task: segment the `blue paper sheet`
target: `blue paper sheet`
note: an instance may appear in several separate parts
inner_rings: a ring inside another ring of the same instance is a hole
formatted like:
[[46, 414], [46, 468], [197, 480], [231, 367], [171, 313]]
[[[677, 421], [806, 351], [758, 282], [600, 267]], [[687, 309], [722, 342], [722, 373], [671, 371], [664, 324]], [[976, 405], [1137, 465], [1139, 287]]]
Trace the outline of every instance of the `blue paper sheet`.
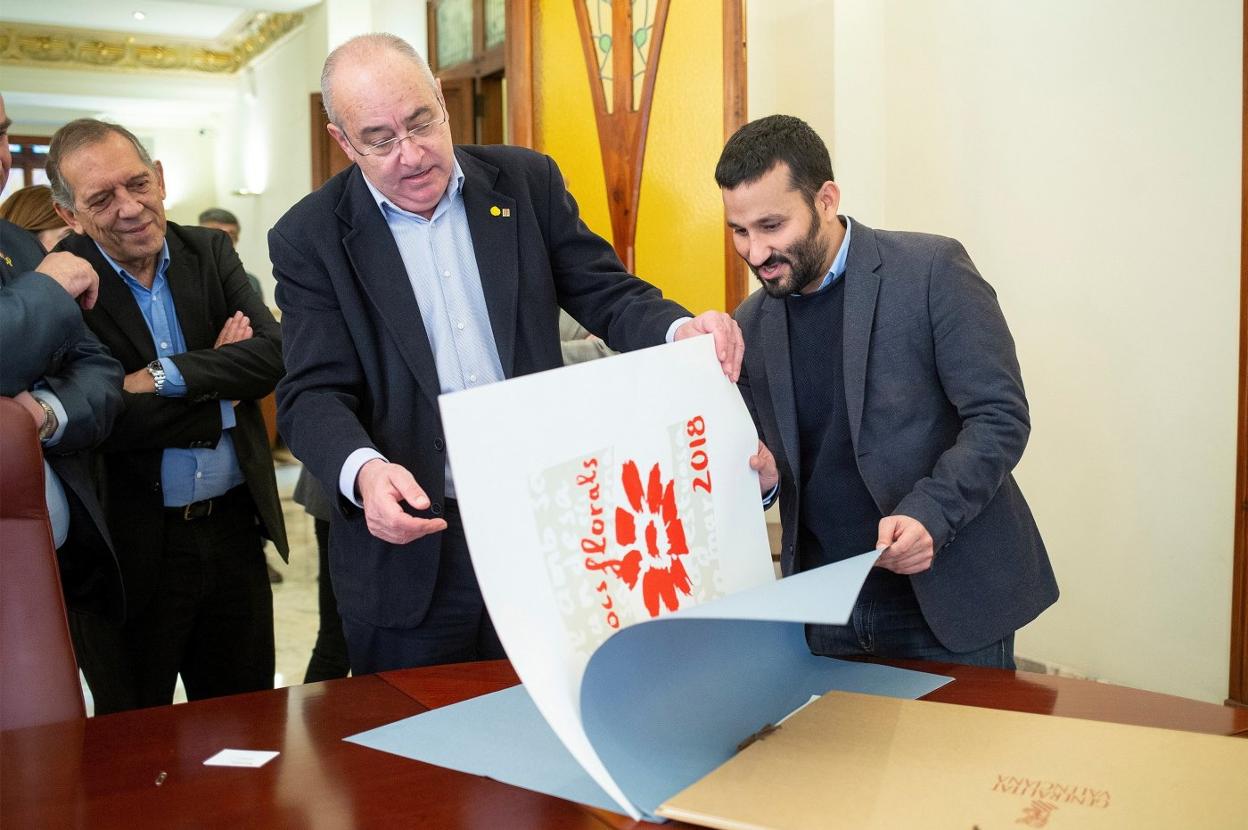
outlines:
[[[916, 699], [952, 681], [948, 677], [883, 666], [815, 657], [808, 652], [803, 623], [780, 621], [795, 618], [827, 623], [844, 622], [844, 608], [851, 607], [874, 556], [867, 554], [620, 631], [597, 649], [586, 669], [581, 688], [581, 717], [587, 736], [607, 769], [634, 806], [651, 818], [659, 805], [733, 756], [738, 743], [768, 723], [776, 723], [813, 697], [834, 690]], [[358, 744], [609, 810], [620, 807], [570, 755], [521, 686], [425, 713], [348, 739]]]
[[611, 811], [620, 809], [571, 755], [536, 708], [523, 686], [518, 686], [437, 709], [346, 738], [353, 743], [435, 765], [480, 776]]
[[[614, 812], [620, 808], [576, 762], [544, 720], [521, 685], [447, 706], [346, 738], [356, 744]], [[754, 714], [736, 704], [729, 705], [735, 715], [716, 716], [717, 695], [705, 697], [704, 718], [684, 730], [698, 737], [683, 750], [664, 756], [633, 739], [618, 750], [596, 745], [609, 765], [619, 754], [624, 756], [617, 781], [642, 793], [635, 801], [654, 821], [653, 810], [664, 801], [730, 757], [740, 737], [717, 740], [711, 729], [720, 721], [728, 723], [724, 735], [740, 732], [740, 724], [753, 724]], [[799, 679], [765, 710], [774, 723], [814, 696], [830, 690], [856, 691], [910, 699], [917, 698], [949, 682], [951, 678], [875, 665], [807, 656], [808, 663]], [[801, 626], [769, 623], [742, 623], [747, 628], [759, 628], [763, 637], [792, 638]], [[644, 731], [651, 735], [678, 713], [676, 706], [638, 697], [632, 702], [638, 707], [658, 705], [668, 715]], [[749, 676], [759, 681], [778, 665], [755, 665]], [[678, 635], [698, 637], [701, 633], [695, 624]], [[738, 689], [743, 678], [739, 677], [728, 688]], [[746, 735], [759, 727], [745, 725]], [[655, 684], [651, 691], [671, 686]], [[755, 699], [756, 689], [746, 696]]]

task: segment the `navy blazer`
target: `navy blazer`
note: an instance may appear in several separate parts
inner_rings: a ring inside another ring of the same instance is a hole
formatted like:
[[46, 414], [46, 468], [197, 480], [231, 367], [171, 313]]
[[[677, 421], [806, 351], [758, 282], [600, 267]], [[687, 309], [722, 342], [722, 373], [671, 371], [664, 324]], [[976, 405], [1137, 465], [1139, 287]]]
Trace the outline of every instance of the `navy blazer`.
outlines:
[[[281, 374], [281, 334], [277, 322], [247, 281], [243, 267], [227, 236], [220, 231], [168, 223], [166, 233], [170, 256], [167, 278], [188, 351], [173, 357], [189, 388], [185, 397], [122, 393], [126, 406], [102, 448], [105, 465], [104, 501], [113, 538], [120, 556], [130, 611], [141, 609], [155, 592], [163, 548], [163, 505], [161, 466], [164, 448], [214, 447], [222, 434], [220, 400], [237, 400], [232, 437], [240, 467], [262, 523], [261, 529], [285, 560], [288, 547], [269, 443], [258, 400], [270, 394]], [[157, 357], [152, 337], [133, 295], [90, 238], [77, 234], [66, 237], [58, 247], [83, 257], [94, 266], [101, 280], [98, 302], [85, 316], [87, 323], [128, 373], [140, 370]], [[239, 309], [250, 318], [254, 337], [216, 349], [212, 348], [223, 325]]]
[[[440, 390], [433, 353], [401, 256], [387, 224], [358, 167], [352, 165], [295, 206], [270, 230], [269, 241], [282, 319], [287, 374], [278, 388], [279, 427], [291, 450], [337, 498], [339, 508], [331, 522], [331, 574], [342, 614], [381, 627], [415, 627], [425, 618], [437, 579], [441, 534], [432, 534], [401, 547], [371, 536], [361, 511], [341, 496], [337, 483], [345, 459], [358, 448], [372, 448], [411, 472], [431, 500], [431, 509], [417, 514], [427, 518], [443, 512], [445, 441], [437, 401]], [[619, 351], [661, 344], [671, 323], [689, 313], [648, 284], [626, 272], [610, 245], [585, 226], [553, 160], [528, 149], [505, 146], [457, 146], [454, 153], [465, 175], [462, 194], [493, 335], [506, 378], [562, 366], [558, 322], [560, 306]]]
[[57, 553], [67, 605], [74, 610], [102, 614], [118, 620], [124, 617], [124, 593], [120, 570], [97, 493], [92, 450], [107, 437], [122, 407], [123, 369], [85, 324], [78, 304], [51, 278], [35, 271], [45, 254], [33, 236], [4, 220], [0, 220], [0, 331], [0, 395], [12, 397], [42, 381], [56, 394], [68, 418], [58, 444], [44, 448], [47, 462], [71, 496], [77, 498], [90, 522], [75, 519], [72, 507], [68, 540]]
[[[932, 568], [910, 578], [926, 620], [941, 644], [961, 653], [985, 646], [1024, 626], [1057, 599], [1058, 591], [1047, 553], [1028, 506], [1011, 473], [1021, 457], [1030, 431], [1029, 413], [1012, 338], [993, 292], [956, 239], [923, 234], [877, 231], [854, 221], [844, 278], [843, 373], [851, 439], [864, 483], [883, 515], [902, 514], [919, 520], [932, 536], [936, 553]], [[758, 291], [735, 311], [747, 346], [739, 386], [763, 440], [775, 456], [780, 474], [783, 572], [793, 573], [801, 503], [798, 434], [785, 302]]]

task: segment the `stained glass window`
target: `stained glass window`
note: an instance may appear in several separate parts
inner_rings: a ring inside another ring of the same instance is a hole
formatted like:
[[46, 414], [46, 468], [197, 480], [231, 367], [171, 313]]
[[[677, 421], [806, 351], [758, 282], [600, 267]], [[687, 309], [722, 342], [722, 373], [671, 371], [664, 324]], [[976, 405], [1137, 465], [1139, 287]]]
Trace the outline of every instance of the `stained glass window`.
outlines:
[[612, 45], [613, 41], [613, 13], [611, 0], [585, 0], [593, 42], [598, 61], [599, 78], [602, 85], [607, 112], [612, 112], [614, 108]]
[[484, 9], [485, 49], [491, 49], [504, 43], [506, 30], [505, 25], [505, 12], [506, 0], [485, 0]]
[[473, 37], [473, 0], [443, 0], [437, 4], [435, 13], [436, 25], [437, 68], [440, 69], [470, 60], [473, 53], [472, 41]]
[[651, 51], [653, 27], [657, 3], [653, 0], [632, 0], [632, 22], [633, 28], [631, 46], [633, 50], [633, 109], [637, 108], [637, 102], [641, 101], [644, 79]]

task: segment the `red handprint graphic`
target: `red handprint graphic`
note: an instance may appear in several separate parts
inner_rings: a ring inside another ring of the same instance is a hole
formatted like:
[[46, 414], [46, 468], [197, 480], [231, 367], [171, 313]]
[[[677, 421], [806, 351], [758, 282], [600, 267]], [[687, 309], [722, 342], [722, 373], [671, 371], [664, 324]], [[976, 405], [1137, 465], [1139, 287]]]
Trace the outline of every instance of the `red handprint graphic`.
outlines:
[[688, 553], [683, 523], [677, 514], [673, 481], [663, 484], [658, 463], [651, 468], [644, 492], [637, 464], [629, 460], [622, 467], [622, 482], [631, 510], [618, 506], [616, 510], [616, 541], [621, 547], [630, 548], [619, 564], [616, 573], [630, 589], [635, 589], [640, 576], [644, 603], [651, 617], [658, 617], [660, 600], [668, 611], [676, 611], [680, 605], [677, 591], [687, 596], [691, 595], [691, 583], [680, 557]]

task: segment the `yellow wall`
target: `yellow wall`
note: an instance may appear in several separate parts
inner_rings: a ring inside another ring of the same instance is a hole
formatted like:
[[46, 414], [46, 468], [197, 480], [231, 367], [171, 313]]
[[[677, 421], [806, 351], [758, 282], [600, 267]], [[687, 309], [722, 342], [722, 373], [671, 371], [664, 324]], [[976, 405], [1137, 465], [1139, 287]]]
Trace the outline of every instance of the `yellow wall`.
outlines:
[[597, 141], [597, 131], [592, 99], [573, 5], [565, 0], [542, 0], [534, 5], [534, 146], [555, 159], [567, 180], [569, 189], [577, 200], [584, 220], [591, 229], [607, 238], [611, 239], [611, 228], [603, 169]]
[[[636, 239], [637, 272], [694, 312], [724, 306], [724, 222], [719, 192], [713, 181], [713, 168], [723, 144], [722, 0], [680, 0], [671, 4], [660, 58], [643, 171]], [[611, 226], [591, 93], [573, 5], [565, 0], [543, 0], [536, 4], [534, 58], [534, 146], [556, 159], [589, 227], [610, 240]]]

